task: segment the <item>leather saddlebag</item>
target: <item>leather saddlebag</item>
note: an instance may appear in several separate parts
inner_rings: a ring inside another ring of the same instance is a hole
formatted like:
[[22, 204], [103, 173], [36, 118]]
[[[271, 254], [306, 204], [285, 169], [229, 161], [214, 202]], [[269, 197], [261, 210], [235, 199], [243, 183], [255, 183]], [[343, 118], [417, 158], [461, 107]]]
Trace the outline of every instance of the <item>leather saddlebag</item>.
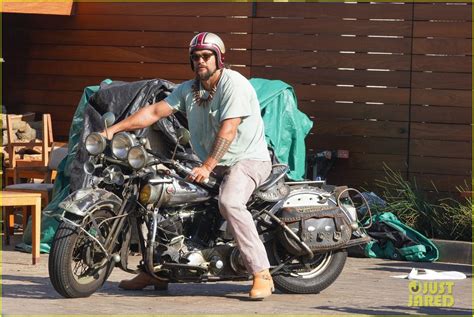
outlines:
[[[338, 207], [316, 206], [298, 207], [282, 208], [279, 213], [279, 218], [314, 252], [325, 251], [342, 248], [350, 239], [352, 231], [350, 225], [342, 211]], [[307, 253], [303, 247], [282, 227], [278, 233], [284, 247], [291, 253], [295, 255], [303, 255]]]

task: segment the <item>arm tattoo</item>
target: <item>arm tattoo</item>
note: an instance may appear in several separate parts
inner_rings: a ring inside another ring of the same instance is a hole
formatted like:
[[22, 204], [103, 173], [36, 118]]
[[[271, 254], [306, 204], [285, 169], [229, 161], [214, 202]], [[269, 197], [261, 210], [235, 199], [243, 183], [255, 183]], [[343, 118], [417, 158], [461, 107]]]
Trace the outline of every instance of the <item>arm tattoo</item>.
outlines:
[[221, 159], [225, 154], [229, 148], [232, 142], [224, 138], [217, 136], [214, 142], [212, 150], [209, 156], [219, 162]]

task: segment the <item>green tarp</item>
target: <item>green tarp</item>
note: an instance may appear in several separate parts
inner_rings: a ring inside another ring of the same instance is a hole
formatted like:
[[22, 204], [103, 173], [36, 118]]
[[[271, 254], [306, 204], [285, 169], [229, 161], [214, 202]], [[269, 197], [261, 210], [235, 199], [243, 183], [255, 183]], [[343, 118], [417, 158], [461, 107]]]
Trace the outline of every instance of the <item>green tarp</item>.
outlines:
[[[69, 166], [74, 159], [77, 151], [77, 148], [83, 126], [83, 119], [84, 111], [88, 102], [89, 97], [99, 89], [98, 85], [85, 88], [82, 96], [74, 115], [69, 133], [68, 146], [68, 156], [59, 164], [53, 190], [53, 198], [48, 205], [44, 208], [41, 220], [41, 237], [40, 252], [49, 253], [50, 247], [56, 230], [58, 226], [58, 221], [52, 217], [45, 216], [44, 212], [50, 212], [53, 214], [60, 212], [58, 205], [62, 200], [68, 196], [69, 192]], [[23, 236], [23, 242], [15, 247], [23, 251], [31, 252], [31, 222], [30, 220]]]
[[[372, 237], [376, 236], [376, 239], [368, 243], [365, 247], [364, 251], [366, 256], [372, 258], [383, 258], [397, 260], [402, 260], [420, 262], [431, 262], [436, 261], [439, 257], [439, 250], [431, 240], [420, 233], [402, 222], [391, 212], [376, 214], [372, 216], [372, 225], [368, 232]], [[368, 219], [364, 225], [369, 224]]]
[[[306, 152], [304, 140], [312, 126], [312, 121], [303, 113], [297, 109], [297, 100], [293, 88], [282, 81], [255, 78], [250, 80], [257, 93], [261, 108], [267, 142], [272, 146], [279, 161], [289, 165], [290, 169], [288, 176], [294, 180], [300, 180], [304, 178]], [[76, 154], [78, 143], [83, 125], [83, 115], [90, 96], [98, 90], [100, 86], [90, 86], [85, 89], [74, 116], [70, 130], [68, 144], [69, 148], [68, 155], [61, 163], [58, 169], [58, 175], [55, 182], [53, 199], [44, 210], [52, 214], [60, 213], [58, 205], [69, 193], [69, 180], [68, 169]], [[51, 243], [58, 225], [57, 219], [43, 215], [41, 226], [41, 252], [49, 252]], [[23, 243], [15, 247], [31, 253], [31, 224], [29, 223], [24, 236]], [[111, 82], [109, 79], [104, 82]]]
[[294, 91], [292, 87], [282, 81], [253, 78], [250, 81], [257, 93], [258, 98], [265, 127], [265, 133], [267, 141], [272, 147], [278, 160], [283, 163], [288, 164], [290, 168], [288, 175], [292, 180], [302, 180], [305, 175], [305, 161], [306, 157], [305, 138], [313, 126], [313, 122], [303, 113], [297, 109], [297, 99]]

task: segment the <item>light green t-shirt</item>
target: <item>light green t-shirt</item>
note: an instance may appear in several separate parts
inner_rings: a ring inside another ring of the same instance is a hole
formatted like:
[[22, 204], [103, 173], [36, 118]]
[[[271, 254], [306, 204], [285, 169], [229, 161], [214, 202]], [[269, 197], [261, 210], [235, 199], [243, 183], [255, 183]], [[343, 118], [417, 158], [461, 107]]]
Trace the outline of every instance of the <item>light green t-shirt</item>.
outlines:
[[[184, 82], [177, 87], [165, 100], [172, 108], [186, 113], [191, 136], [191, 141], [195, 151], [199, 158], [204, 161], [208, 156], [211, 150], [222, 121], [226, 119], [241, 117], [242, 121], [238, 128], [236, 136], [227, 152], [220, 161], [218, 165], [230, 166], [241, 160], [246, 159], [265, 161], [269, 161], [270, 159], [264, 134], [264, 126], [256, 93], [249, 81], [238, 72], [224, 68], [213, 98], [209, 103], [200, 106], [194, 101], [192, 87], [194, 80]], [[201, 86], [202, 95], [208, 94]]]

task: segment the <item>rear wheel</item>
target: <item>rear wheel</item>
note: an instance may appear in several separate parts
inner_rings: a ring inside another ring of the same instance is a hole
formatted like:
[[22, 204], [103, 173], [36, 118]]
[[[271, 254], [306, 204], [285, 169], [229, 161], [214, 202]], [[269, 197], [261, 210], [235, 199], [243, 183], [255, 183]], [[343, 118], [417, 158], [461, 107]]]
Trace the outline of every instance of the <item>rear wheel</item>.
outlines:
[[[57, 231], [51, 249], [49, 257], [49, 274], [52, 284], [58, 293], [63, 296], [69, 298], [88, 297], [100, 288], [110, 274], [113, 267], [109, 262], [105, 254], [96, 242], [84, 232], [73, 225], [66, 222], [62, 222]], [[107, 219], [115, 216], [110, 210], [97, 206], [93, 212], [94, 219], [98, 226], [98, 230], [92, 224], [92, 219], [86, 218], [86, 223], [83, 227], [91, 236], [99, 237], [97, 230], [104, 238], [109, 234], [114, 220], [108, 221]]]
[[[332, 251], [324, 253], [318, 253], [314, 255], [313, 260], [308, 257], [298, 257], [287, 264], [273, 276], [274, 283], [276, 288], [285, 293], [296, 293], [301, 294], [318, 293], [330, 286], [335, 281], [342, 271], [347, 257], [347, 252], [344, 250]], [[272, 264], [277, 265], [292, 258], [281, 245], [275, 242], [272, 246], [268, 253]]]

